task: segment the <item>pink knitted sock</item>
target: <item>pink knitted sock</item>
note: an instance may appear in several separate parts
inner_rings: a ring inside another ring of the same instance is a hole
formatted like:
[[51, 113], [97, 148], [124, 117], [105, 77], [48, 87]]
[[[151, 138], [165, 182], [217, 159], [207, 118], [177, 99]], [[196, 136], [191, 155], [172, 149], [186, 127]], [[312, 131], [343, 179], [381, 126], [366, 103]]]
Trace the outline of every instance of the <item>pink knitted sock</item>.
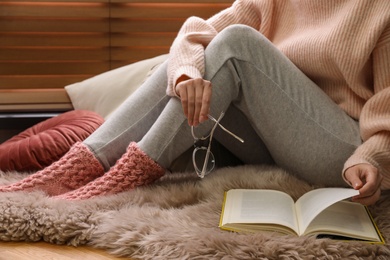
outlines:
[[78, 189], [56, 197], [57, 198], [69, 200], [81, 200], [103, 195], [113, 194], [132, 189], [136, 187], [151, 183], [165, 174], [165, 170], [140, 150], [135, 142], [132, 142], [127, 149], [126, 153], [120, 158], [112, 168], [101, 177]]
[[37, 190], [41, 190], [45, 192], [50, 196], [56, 196], [76, 189], [104, 174], [104, 168], [95, 157], [91, 151], [82, 143], [80, 142], [74, 144], [66, 154], [57, 161], [44, 169], [37, 172], [16, 183], [6, 186], [0, 187], [0, 192], [26, 191], [27, 192]]

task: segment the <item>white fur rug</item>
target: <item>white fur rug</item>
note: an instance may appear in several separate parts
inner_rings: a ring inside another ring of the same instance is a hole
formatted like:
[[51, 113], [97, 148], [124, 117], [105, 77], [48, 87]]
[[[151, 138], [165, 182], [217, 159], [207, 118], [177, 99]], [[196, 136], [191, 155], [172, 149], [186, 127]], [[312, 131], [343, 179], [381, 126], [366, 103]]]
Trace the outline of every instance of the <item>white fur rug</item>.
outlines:
[[[373, 245], [362, 242], [345, 242], [307, 237], [281, 236], [269, 233], [239, 234], [220, 230], [218, 226], [224, 190], [235, 188], [265, 188], [283, 190], [296, 198], [313, 188], [278, 169], [261, 166], [240, 166], [235, 168], [225, 168], [216, 171], [202, 180], [189, 173], [169, 174], [153, 185], [122, 193], [118, 195], [74, 202], [54, 200], [39, 192], [28, 194], [20, 192], [14, 193], [0, 193], [0, 241], [36, 241], [43, 240], [55, 244], [86, 245], [106, 250], [114, 255], [144, 259], [390, 259], [390, 245]], [[370, 209], [386, 241], [390, 241], [390, 194], [384, 194], [380, 202]], [[20, 173], [3, 173], [0, 177], [0, 184], [11, 183], [23, 177]]]

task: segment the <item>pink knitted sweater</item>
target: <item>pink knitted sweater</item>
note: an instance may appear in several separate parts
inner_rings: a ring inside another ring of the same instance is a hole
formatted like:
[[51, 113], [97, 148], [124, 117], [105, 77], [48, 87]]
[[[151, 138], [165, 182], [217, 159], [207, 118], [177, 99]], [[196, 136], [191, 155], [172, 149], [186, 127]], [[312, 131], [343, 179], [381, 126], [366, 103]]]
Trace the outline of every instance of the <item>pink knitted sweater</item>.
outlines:
[[390, 189], [390, 0], [384, 0], [270, 0], [236, 0], [231, 7], [217, 14], [206, 21], [196, 17], [191, 17], [185, 22], [171, 48], [168, 72], [168, 95], [175, 96], [174, 84], [181, 75], [186, 75], [192, 78], [202, 77], [204, 73], [204, 49], [217, 33], [231, 24], [245, 24], [254, 28], [264, 35], [341, 107], [348, 115], [359, 121], [363, 143], [345, 163], [344, 169], [360, 163], [369, 163], [377, 167], [385, 178], [381, 188]]

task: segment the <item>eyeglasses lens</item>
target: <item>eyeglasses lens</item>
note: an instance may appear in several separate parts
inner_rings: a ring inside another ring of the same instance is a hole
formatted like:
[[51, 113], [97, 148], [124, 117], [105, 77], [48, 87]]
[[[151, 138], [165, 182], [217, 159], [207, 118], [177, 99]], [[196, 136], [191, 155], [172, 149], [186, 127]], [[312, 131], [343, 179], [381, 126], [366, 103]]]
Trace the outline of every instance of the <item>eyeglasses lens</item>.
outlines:
[[[203, 169], [205, 163], [207, 152], [207, 148], [203, 147], [199, 147], [193, 155], [194, 157], [194, 166], [198, 169], [195, 169], [199, 172], [201, 172]], [[213, 153], [210, 152], [209, 155], [208, 159], [206, 164], [205, 173], [206, 174], [210, 172], [214, 169], [215, 165], [215, 159]]]

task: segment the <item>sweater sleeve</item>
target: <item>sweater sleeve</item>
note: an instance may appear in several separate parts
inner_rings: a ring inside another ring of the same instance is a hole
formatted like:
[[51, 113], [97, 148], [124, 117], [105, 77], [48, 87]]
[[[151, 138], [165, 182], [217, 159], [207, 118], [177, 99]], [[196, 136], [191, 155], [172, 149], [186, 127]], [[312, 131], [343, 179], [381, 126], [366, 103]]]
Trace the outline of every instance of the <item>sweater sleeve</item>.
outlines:
[[260, 17], [258, 5], [260, 1], [248, 0], [236, 0], [232, 6], [224, 10], [205, 21], [197, 17], [191, 17], [184, 23], [170, 49], [168, 68], [168, 81], [167, 94], [171, 96], [176, 96], [175, 87], [177, 79], [181, 76], [185, 75], [191, 78], [196, 78], [203, 77], [204, 73], [204, 50], [213, 38], [222, 30], [228, 26], [234, 24], [244, 24], [252, 27], [258, 29], [260, 25]]
[[364, 163], [369, 163], [378, 168], [384, 179], [382, 183], [382, 189], [390, 189], [390, 25], [380, 38], [372, 56], [373, 62], [373, 71], [374, 95], [367, 101], [362, 110], [359, 121], [361, 134], [363, 142], [356, 150], [352, 156], [346, 162], [343, 171], [343, 177], [345, 170], [357, 164]]

